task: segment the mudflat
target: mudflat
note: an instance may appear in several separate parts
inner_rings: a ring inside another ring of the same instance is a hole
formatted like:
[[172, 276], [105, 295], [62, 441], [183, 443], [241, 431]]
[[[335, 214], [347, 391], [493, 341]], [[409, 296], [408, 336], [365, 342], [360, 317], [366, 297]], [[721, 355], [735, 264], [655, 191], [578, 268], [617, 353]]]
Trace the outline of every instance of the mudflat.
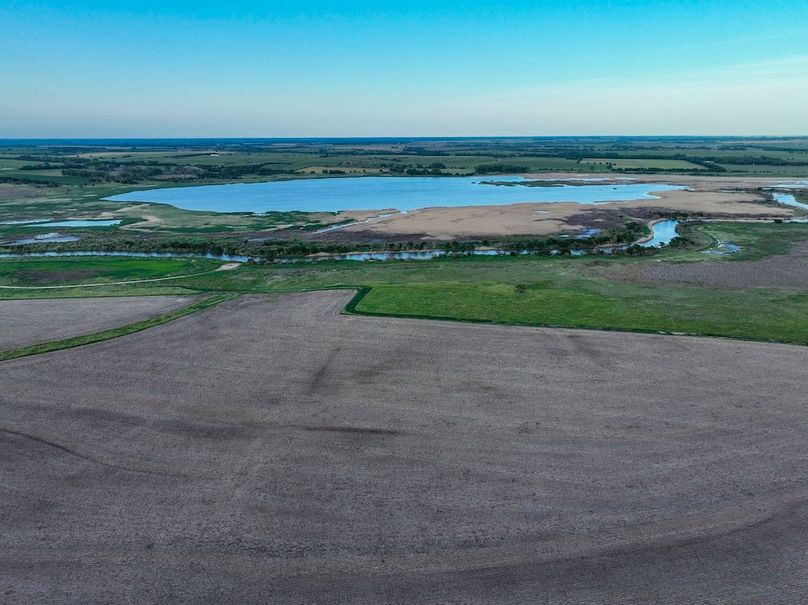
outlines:
[[[527, 203], [502, 206], [445, 207], [421, 209], [403, 214], [395, 214], [365, 223], [359, 223], [343, 228], [341, 233], [356, 235], [372, 233], [380, 237], [387, 235], [425, 234], [424, 239], [451, 239], [461, 237], [494, 237], [518, 235], [547, 235], [566, 230], [573, 230], [619, 222], [620, 217], [629, 216], [641, 218], [656, 210], [702, 213], [709, 216], [734, 219], [743, 218], [756, 219], [789, 218], [795, 213], [790, 209], [764, 203], [763, 195], [752, 193], [708, 192], [683, 190], [658, 192], [658, 199], [628, 202], [613, 202], [591, 205], [572, 203]], [[611, 219], [604, 222], [604, 216]]]
[[0, 350], [8, 349], [87, 334], [133, 323], [191, 304], [196, 297], [157, 296], [153, 297], [122, 297], [76, 298], [33, 300], [0, 300]]
[[[525, 235], [549, 235], [560, 231], [602, 226], [621, 222], [626, 215], [641, 219], [655, 211], [697, 213], [714, 218], [740, 219], [763, 219], [788, 218], [794, 215], [794, 209], [770, 203], [760, 188], [774, 186], [783, 180], [749, 177], [734, 178], [656, 175], [655, 177], [631, 177], [631, 183], [664, 183], [684, 186], [688, 189], [654, 192], [654, 199], [592, 204], [564, 203], [517, 203], [501, 206], [431, 207], [398, 214], [392, 214], [379, 219], [347, 226], [340, 232], [361, 238], [370, 234], [383, 239], [390, 236], [417, 235], [422, 239], [480, 238]], [[628, 179], [618, 179], [611, 175], [596, 175], [615, 185], [626, 183]], [[540, 178], [570, 178], [569, 174], [530, 175]], [[529, 197], [530, 189], [526, 187], [516, 187]], [[571, 178], [580, 178], [585, 175], [575, 175]]]
[[352, 293], [334, 291], [265, 297], [248, 296], [127, 337], [0, 364], [0, 533], [0, 592], [5, 602], [186, 602], [365, 603], [798, 602], [808, 598], [808, 478], [805, 473], [808, 423], [804, 385], [808, 348], [699, 338], [526, 328], [339, 315]]

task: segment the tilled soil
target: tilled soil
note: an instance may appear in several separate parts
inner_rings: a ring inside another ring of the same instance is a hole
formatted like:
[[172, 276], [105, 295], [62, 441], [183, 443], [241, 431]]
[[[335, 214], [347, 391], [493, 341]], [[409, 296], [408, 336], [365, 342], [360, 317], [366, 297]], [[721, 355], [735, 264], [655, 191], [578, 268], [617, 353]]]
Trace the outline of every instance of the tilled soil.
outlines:
[[0, 594], [4, 602], [451, 603], [792, 603], [808, 599], [808, 410], [805, 389], [808, 348], [699, 338], [525, 328], [338, 315], [352, 292], [287, 294], [274, 301], [251, 295], [125, 338], [0, 364]]
[[801, 243], [788, 254], [771, 256], [755, 261], [722, 261], [647, 263], [626, 266], [621, 275], [629, 280], [650, 283], [680, 282], [710, 287], [729, 288], [743, 288], [758, 287], [808, 289], [808, 243]]
[[191, 304], [195, 297], [161, 296], [157, 297], [117, 297], [28, 300], [0, 300], [0, 350], [8, 349], [87, 334], [137, 322]]

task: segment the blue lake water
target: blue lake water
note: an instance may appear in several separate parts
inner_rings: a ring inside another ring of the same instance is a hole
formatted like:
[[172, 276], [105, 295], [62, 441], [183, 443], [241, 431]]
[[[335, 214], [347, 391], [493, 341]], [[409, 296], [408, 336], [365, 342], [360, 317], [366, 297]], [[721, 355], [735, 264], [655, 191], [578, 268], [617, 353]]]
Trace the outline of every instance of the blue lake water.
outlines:
[[66, 221], [43, 222], [37, 221], [29, 223], [24, 223], [23, 226], [30, 227], [66, 227], [70, 228], [91, 227], [103, 227], [114, 226], [120, 224], [122, 220], [64, 220]]
[[429, 207], [501, 205], [530, 202], [571, 202], [585, 204], [653, 199], [656, 192], [685, 189], [681, 186], [642, 183], [569, 185], [546, 187], [504, 186], [481, 183], [486, 180], [518, 183], [525, 180], [521, 177], [508, 176], [478, 177], [375, 177], [311, 179], [156, 189], [109, 196], [110, 201], [163, 203], [187, 210], [223, 212], [242, 212], [263, 213], [273, 211], [337, 212], [343, 210], [376, 210], [394, 208], [404, 212]]
[[678, 236], [677, 229], [679, 222], [675, 220], [659, 221], [652, 226], [652, 239], [640, 244], [643, 247], [650, 248], [654, 248], [669, 244], [672, 240]]
[[794, 181], [789, 181], [776, 184], [777, 188], [792, 189], [801, 189], [808, 188], [808, 180], [798, 180]]
[[210, 253], [203, 254], [183, 253], [138, 252], [124, 251], [53, 251], [51, 252], [11, 253], [0, 253], [0, 258], [46, 257], [69, 257], [76, 256], [81, 257], [85, 256], [96, 257], [110, 256], [117, 257], [156, 258], [192, 258], [209, 259], [241, 263], [253, 260], [252, 257], [239, 255], [218, 255]]
[[35, 220], [14, 220], [4, 221], [0, 222], [0, 225], [27, 225], [37, 223], [44, 223], [48, 222], [48, 219], [39, 219]]
[[[532, 251], [526, 250], [513, 252], [500, 250], [487, 250], [472, 250], [461, 252], [454, 252], [443, 250], [427, 250], [392, 252], [363, 252], [329, 255], [313, 256], [305, 258], [310, 261], [329, 260], [374, 261], [407, 260], [427, 260], [450, 256], [492, 256], [523, 255], [532, 254]], [[289, 259], [291, 263], [301, 259]]]
[[808, 210], [808, 204], [797, 201], [796, 197], [792, 194], [786, 194], [774, 193], [773, 196], [776, 202], [786, 205], [803, 209]]
[[81, 239], [77, 237], [53, 232], [44, 234], [36, 235], [30, 238], [19, 239], [5, 245], [11, 246], [52, 243], [68, 243], [78, 241]]

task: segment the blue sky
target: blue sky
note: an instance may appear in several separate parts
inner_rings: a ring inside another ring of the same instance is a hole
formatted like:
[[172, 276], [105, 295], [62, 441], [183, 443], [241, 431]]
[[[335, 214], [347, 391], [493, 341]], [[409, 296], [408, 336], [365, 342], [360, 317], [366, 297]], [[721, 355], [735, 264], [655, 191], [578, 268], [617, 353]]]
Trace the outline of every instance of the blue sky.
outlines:
[[140, 2], [132, 1], [23, 2], [4, 0], [0, 3], [0, 137], [353, 136], [631, 134], [808, 134], [808, 2], [797, 0], [604, 1], [508, 2], [442, 1], [388, 3], [375, 1], [309, 2]]

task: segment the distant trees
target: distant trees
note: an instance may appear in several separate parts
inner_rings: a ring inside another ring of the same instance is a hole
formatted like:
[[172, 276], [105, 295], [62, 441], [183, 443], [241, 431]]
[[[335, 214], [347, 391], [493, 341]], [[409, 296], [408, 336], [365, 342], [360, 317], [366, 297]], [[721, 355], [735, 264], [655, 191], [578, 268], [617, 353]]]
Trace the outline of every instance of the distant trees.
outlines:
[[441, 176], [445, 174], [441, 171], [446, 168], [445, 164], [437, 162], [426, 166], [421, 164], [411, 165], [391, 164], [382, 166], [394, 174], [405, 174], [409, 176]]
[[522, 173], [530, 171], [529, 167], [523, 165], [504, 163], [498, 163], [494, 164], [488, 164], [478, 165], [475, 169], [476, 174], [505, 174]]

